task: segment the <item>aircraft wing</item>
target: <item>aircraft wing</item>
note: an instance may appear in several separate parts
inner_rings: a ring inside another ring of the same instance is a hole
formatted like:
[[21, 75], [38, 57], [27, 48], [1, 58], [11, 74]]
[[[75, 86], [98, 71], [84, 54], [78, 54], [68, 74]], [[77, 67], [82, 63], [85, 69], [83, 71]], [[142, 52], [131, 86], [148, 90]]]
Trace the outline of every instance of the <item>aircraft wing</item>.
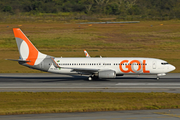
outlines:
[[106, 71], [111, 70], [113, 69], [106, 69], [108, 68], [104, 69], [100, 69], [96, 68], [98, 69], [88, 68], [80, 68], [66, 67], [60, 67], [63, 68], [68, 69], [72, 69], [72, 73], [74, 71], [79, 72], [83, 74], [92, 74], [97, 73], [101, 71]]
[[72, 71], [80, 72], [85, 73], [89, 73], [89, 74], [98, 72], [100, 69], [96, 69], [86, 68], [80, 68], [66, 67], [60, 67], [63, 68], [68, 69], [72, 69]]

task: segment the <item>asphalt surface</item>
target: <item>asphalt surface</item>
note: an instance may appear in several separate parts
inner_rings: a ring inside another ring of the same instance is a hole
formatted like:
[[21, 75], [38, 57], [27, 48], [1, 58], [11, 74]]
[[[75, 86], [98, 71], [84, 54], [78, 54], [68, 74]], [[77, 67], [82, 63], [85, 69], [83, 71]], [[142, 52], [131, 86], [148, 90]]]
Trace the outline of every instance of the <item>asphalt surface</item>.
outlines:
[[139, 75], [129, 76], [124, 76], [113, 79], [100, 80], [90, 81], [87, 80], [87, 76], [72, 76], [55, 74], [45, 73], [38, 73], [34, 74], [26, 73], [21, 74], [17, 73], [19, 74], [0, 74], [0, 92], [9, 91], [20, 91], [41, 92], [68, 92], [72, 91], [89, 92], [101, 91], [102, 92], [163, 92], [180, 93], [180, 73], [170, 73], [165, 76], [163, 76], [158, 80], [157, 80], [155, 75], [143, 75], [137, 76]]
[[[71, 76], [45, 73], [37, 74], [22, 74], [0, 74], [0, 92], [9, 91], [16, 91], [47, 92], [68, 92], [72, 91], [89, 92], [101, 91], [102, 92], [163, 92], [180, 93], [180, 73], [172, 73], [162, 77], [157, 81], [155, 76], [144, 75], [140, 76], [127, 76], [119, 77], [115, 79], [111, 79], [91, 81], [87, 81], [87, 76]], [[142, 120], [146, 119], [151, 120], [180, 120], [180, 109], [166, 109], [164, 110], [146, 110], [124, 111], [98, 112], [76, 113], [64, 113], [44, 114], [40, 114], [18, 115], [10, 115], [0, 116], [0, 120], [25, 120], [23, 119], [32, 120], [120, 120], [118, 119], [127, 120], [131, 119], [134, 120]]]
[[146, 120], [179, 120], [180, 118], [180, 109], [166, 109], [162, 110], [144, 110], [126, 111], [118, 111], [102, 112], [98, 112], [72, 113], [63, 113], [45, 114], [38, 114], [20, 115], [12, 115], [0, 116], [0, 120]]

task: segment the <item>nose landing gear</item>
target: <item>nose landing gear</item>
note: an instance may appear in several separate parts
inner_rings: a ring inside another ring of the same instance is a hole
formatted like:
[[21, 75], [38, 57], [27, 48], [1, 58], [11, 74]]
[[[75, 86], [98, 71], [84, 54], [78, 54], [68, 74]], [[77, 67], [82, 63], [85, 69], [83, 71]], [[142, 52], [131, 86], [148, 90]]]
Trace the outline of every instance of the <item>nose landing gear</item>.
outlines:
[[167, 74], [163, 73], [159, 73], [161, 74], [157, 74], [157, 80], [161, 79], [160, 78], [160, 76], [163, 76]]

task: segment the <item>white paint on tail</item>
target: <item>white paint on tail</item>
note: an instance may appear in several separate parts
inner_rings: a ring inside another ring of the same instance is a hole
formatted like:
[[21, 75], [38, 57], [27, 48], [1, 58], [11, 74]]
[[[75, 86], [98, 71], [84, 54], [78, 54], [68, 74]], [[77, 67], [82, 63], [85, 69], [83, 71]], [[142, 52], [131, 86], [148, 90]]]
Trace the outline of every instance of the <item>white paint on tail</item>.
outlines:
[[48, 55], [43, 54], [40, 52], [38, 52], [38, 57], [35, 63], [35, 65], [37, 65], [41, 63], [46, 57]]
[[24, 41], [23, 41], [20, 46], [20, 53], [22, 57], [23, 60], [26, 60], [28, 58], [29, 54], [29, 48], [26, 42]]

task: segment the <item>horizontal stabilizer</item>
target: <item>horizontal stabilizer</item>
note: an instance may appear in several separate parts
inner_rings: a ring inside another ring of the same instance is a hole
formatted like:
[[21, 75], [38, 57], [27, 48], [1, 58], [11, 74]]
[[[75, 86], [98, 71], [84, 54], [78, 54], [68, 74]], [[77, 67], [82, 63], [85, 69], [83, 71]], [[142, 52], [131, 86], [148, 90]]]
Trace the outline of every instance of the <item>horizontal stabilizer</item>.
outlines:
[[18, 59], [5, 59], [8, 60], [12, 61], [25, 62], [31, 62], [29, 61], [28, 61], [20, 59], [16, 60]]

